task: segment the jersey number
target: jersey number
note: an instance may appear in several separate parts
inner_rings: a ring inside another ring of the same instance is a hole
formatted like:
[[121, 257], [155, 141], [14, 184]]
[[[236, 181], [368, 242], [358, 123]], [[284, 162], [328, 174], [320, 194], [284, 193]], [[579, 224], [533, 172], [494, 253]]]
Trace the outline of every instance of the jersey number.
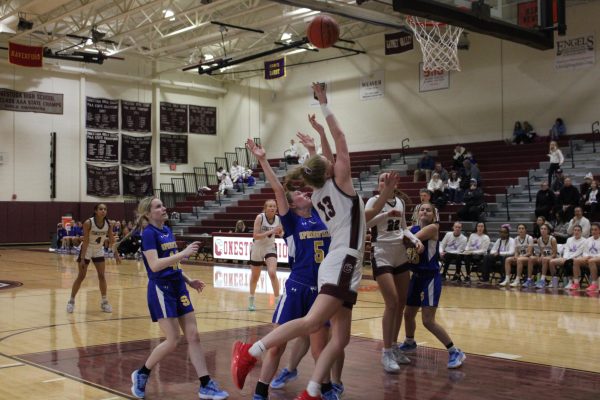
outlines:
[[317, 204], [317, 207], [323, 212], [325, 216], [326, 222], [335, 217], [336, 213], [330, 198], [331, 197], [327, 196], [322, 199], [322, 201]]
[[183, 306], [187, 307], [188, 306], [191, 304], [190, 301], [186, 295], [184, 295], [180, 297], [180, 300]]
[[314, 242], [314, 250], [315, 256], [314, 254], [314, 259], [316, 263], [320, 263], [324, 260], [325, 256], [324, 250], [320, 247], [324, 246], [324, 241], [320, 240], [318, 240]]
[[393, 231], [399, 230], [400, 220], [395, 219], [397, 220], [390, 219], [392, 220], [388, 220], [388, 225], [387, 230], [388, 232]]
[[102, 237], [100, 237], [102, 236], [98, 237], [95, 241], [98, 245], [99, 244], [102, 242]]

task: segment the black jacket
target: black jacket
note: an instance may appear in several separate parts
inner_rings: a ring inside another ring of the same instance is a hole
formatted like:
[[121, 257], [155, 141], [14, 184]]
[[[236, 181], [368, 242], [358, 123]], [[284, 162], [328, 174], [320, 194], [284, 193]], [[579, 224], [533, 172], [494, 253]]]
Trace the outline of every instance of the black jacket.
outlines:
[[552, 207], [555, 205], [556, 199], [554, 192], [548, 189], [549, 190], [539, 190], [536, 196], [536, 200], [535, 207], [536, 209], [543, 208]]

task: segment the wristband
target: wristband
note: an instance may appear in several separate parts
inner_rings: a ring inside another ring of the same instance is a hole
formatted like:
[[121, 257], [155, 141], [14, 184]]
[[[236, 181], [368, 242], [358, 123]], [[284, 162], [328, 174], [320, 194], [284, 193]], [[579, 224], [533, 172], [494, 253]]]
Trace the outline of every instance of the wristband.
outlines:
[[332, 111], [331, 111], [326, 103], [322, 104], [320, 104], [321, 109], [323, 114], [326, 120], [327, 116], [328, 117], [333, 115]]

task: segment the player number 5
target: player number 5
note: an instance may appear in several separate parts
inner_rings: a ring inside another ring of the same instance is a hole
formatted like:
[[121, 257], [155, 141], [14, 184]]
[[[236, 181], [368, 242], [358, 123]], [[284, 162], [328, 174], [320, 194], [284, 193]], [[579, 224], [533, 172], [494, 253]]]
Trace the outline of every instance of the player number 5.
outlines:
[[324, 241], [320, 240], [318, 240], [314, 242], [314, 254], [315, 252], [314, 258], [316, 263], [321, 263], [325, 257], [324, 250], [320, 247], [324, 246]]

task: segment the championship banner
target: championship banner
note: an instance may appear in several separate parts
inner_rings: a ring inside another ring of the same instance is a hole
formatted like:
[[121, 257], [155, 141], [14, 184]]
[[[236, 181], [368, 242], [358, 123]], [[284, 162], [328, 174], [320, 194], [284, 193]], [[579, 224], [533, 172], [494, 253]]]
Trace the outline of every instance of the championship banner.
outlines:
[[118, 131], [119, 100], [100, 98], [86, 97], [86, 128], [105, 129]]
[[48, 93], [40, 92], [21, 92], [9, 89], [0, 88], [0, 110], [5, 110], [21, 112], [31, 112], [51, 114], [63, 114], [63, 94]]
[[150, 167], [138, 170], [122, 166], [123, 188], [123, 195], [135, 196], [136, 197], [150, 196], [153, 194], [152, 173], [152, 168]]
[[[221, 288], [244, 292], [248, 293], [250, 285], [251, 270], [246, 268], [238, 268], [214, 266], [213, 269], [213, 288]], [[263, 270], [257, 283], [256, 292], [270, 294], [274, 293], [267, 271]], [[285, 287], [285, 283], [290, 275], [290, 271], [278, 271], [275, 272], [279, 282], [280, 288]]]
[[101, 197], [117, 196], [120, 194], [119, 185], [119, 167], [117, 166], [103, 167], [87, 164], [87, 169], [86, 173], [87, 181], [87, 195]]
[[123, 134], [121, 137], [122, 140], [121, 145], [121, 164], [126, 165], [151, 165], [151, 144], [152, 136], [132, 136]]
[[[250, 251], [253, 241], [252, 237], [219, 236], [218, 236], [213, 236], [213, 257], [216, 259], [243, 260], [250, 260]], [[276, 238], [275, 241], [277, 252], [278, 263], [288, 263], [288, 249], [284, 240], [280, 238]]]
[[280, 78], [285, 76], [285, 58], [281, 58], [276, 60], [270, 61], [264, 61], [264, 73], [265, 71], [264, 79], [268, 80]]
[[151, 132], [151, 108], [152, 104], [150, 103], [133, 102], [122, 100], [121, 103], [121, 129], [126, 131], [141, 132]]
[[397, 54], [405, 52], [414, 49], [413, 35], [411, 32], [405, 31], [395, 33], [385, 34], [385, 55]]
[[18, 44], [9, 42], [9, 63], [17, 65], [27, 67], [43, 67], [43, 47], [39, 46], [31, 46]]
[[86, 137], [86, 145], [87, 150], [86, 161], [105, 162], [118, 162], [118, 157], [119, 137], [117, 133], [88, 131]]

